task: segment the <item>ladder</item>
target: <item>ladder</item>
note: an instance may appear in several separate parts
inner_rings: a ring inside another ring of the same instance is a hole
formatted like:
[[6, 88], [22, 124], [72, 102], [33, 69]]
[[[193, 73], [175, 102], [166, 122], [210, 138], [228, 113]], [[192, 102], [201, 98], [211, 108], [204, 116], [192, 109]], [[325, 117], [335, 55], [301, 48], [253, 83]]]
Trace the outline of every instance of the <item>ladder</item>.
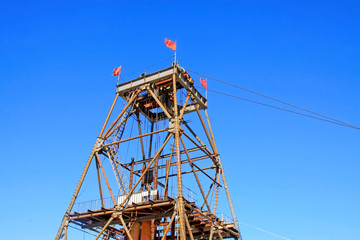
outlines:
[[[119, 146], [120, 145], [116, 144], [109, 147], [108, 156], [109, 159], [121, 194], [124, 194], [128, 192], [128, 187], [127, 178], [124, 171], [123, 167], [121, 165], [121, 160], [119, 157], [118, 153], [119, 149]], [[134, 105], [130, 106], [123, 115], [120, 121], [117, 123], [116, 128], [117, 129], [113, 135], [112, 142], [120, 141], [124, 133], [125, 127], [129, 118], [133, 111], [133, 107]], [[128, 100], [132, 97], [130, 96], [129, 95]]]

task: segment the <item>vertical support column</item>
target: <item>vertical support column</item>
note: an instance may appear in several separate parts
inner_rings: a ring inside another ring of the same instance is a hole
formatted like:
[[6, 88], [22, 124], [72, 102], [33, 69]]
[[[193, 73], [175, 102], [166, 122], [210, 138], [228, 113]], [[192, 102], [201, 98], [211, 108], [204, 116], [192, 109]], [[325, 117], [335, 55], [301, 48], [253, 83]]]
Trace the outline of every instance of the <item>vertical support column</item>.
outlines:
[[132, 187], [133, 181], [133, 177], [134, 173], [133, 175], [134, 169], [134, 158], [132, 158], [131, 161], [130, 173], [129, 188], [130, 190]]
[[[139, 135], [142, 135], [141, 126], [139, 113], [137, 110], [136, 114], [138, 125], [138, 127]], [[143, 139], [141, 136], [140, 139], [142, 154], [143, 160], [145, 160], [145, 152], [144, 148]]]
[[[218, 201], [219, 189], [220, 176], [216, 181], [217, 181], [216, 192], [215, 200], [214, 209], [214, 213], [216, 216], [217, 205]], [[213, 238], [214, 228], [214, 224], [212, 224], [210, 232], [210, 235], [209, 240], [212, 240]], [[220, 173], [219, 171], [219, 174], [216, 175], [216, 179], [217, 177]], [[220, 171], [220, 169], [217, 170]]]
[[144, 220], [146, 221], [142, 221], [142, 225], [141, 234], [140, 240], [151, 240], [151, 220]]
[[64, 228], [64, 235], [65, 233], [64, 239], [67, 240], [68, 239], [67, 236], [68, 225], [67, 224]]
[[[146, 190], [145, 182], [145, 178], [143, 178], [141, 182], [141, 190], [144, 191]], [[143, 163], [142, 168], [142, 173], [144, 174], [146, 167], [146, 163]]]
[[166, 165], [166, 171], [165, 182], [164, 197], [168, 197], [168, 191], [169, 175], [171, 166], [171, 162], [173, 154], [175, 143], [175, 139], [173, 139], [172, 148], [171, 147], [170, 158], [167, 160]]
[[[152, 157], [151, 156], [152, 147], [153, 135], [150, 135], [150, 140], [149, 149], [148, 158]], [[151, 131], [149, 132], [153, 132], [154, 130], [154, 124], [152, 121], [151, 126]]]
[[235, 227], [238, 231], [239, 237], [239, 239], [242, 239], [236, 216], [233, 205], [226, 179], [224, 171], [221, 160], [218, 154], [218, 150], [216, 145], [215, 140], [213, 133], [208, 115], [207, 111], [205, 108], [205, 113], [207, 120], [211, 137], [213, 141], [214, 149], [216, 155], [217, 153], [216, 159], [219, 165], [223, 182], [223, 183], [227, 197], [231, 213], [232, 216], [234, 221]]
[[[158, 157], [155, 161], [154, 165], [154, 169], [153, 173], [154, 171], [153, 187], [154, 190], [157, 190], [158, 180], [158, 169], [159, 161]], [[158, 195], [154, 196], [154, 200], [157, 200], [157, 196]]]
[[185, 225], [185, 219], [184, 204], [183, 198], [182, 183], [181, 165], [180, 140], [180, 127], [179, 114], [177, 100], [177, 91], [176, 84], [177, 84], [175, 72], [176, 70], [176, 64], [174, 61], [173, 70], [173, 81], [174, 113], [174, 120], [175, 133], [176, 155], [177, 176], [178, 186], [178, 199], [177, 204], [179, 216], [180, 234], [180, 238], [181, 240], [185, 240], [186, 238]]
[[175, 240], [175, 231], [176, 225], [175, 227], [175, 222], [174, 220], [171, 224], [171, 235], [170, 239], [173, 240]]
[[132, 227], [131, 232], [131, 236], [133, 240], [139, 240], [140, 234], [140, 232], [141, 222], [135, 222]]

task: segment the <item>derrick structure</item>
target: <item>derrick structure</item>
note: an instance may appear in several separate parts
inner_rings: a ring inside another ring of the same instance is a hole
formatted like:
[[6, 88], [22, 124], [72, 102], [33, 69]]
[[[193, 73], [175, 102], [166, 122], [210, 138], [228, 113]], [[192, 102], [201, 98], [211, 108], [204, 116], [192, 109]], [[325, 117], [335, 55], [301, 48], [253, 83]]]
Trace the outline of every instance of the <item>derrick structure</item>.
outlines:
[[[194, 82], [185, 69], [174, 63], [171, 67], [149, 74], [142, 74], [139, 78], [117, 85], [115, 98], [90, 155], [70, 203], [65, 213], [55, 239], [71, 239], [69, 227], [74, 226], [79, 229], [93, 233], [95, 239], [127, 239], [131, 240], [148, 239], [224, 239], [228, 238], [242, 239], [238, 226], [224, 172], [207, 112], [207, 99], [194, 87]], [[93, 161], [95, 167], [94, 170], [98, 200], [85, 203], [77, 203], [79, 193]], [[227, 206], [233, 218], [228, 221], [220, 217], [218, 212], [220, 192], [224, 192], [227, 197]], [[198, 121], [197, 134], [185, 117], [193, 115]], [[121, 108], [117, 103], [120, 96], [126, 101]], [[105, 194], [111, 197], [105, 199]], [[110, 163], [105, 166], [105, 161]]]

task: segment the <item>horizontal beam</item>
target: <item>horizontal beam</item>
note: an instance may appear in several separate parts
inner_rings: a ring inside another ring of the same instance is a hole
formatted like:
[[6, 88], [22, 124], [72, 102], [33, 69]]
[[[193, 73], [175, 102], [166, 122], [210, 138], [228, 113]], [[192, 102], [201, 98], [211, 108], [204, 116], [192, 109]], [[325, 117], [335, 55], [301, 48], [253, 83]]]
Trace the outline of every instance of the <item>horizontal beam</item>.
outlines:
[[131, 207], [127, 207], [127, 208], [122, 210], [118, 209], [114, 209], [96, 212], [75, 214], [70, 215], [70, 219], [80, 219], [95, 216], [110, 215], [113, 213], [118, 213], [122, 212], [124, 214], [132, 212], [132, 211], [150, 209], [150, 208], [167, 206], [171, 206], [175, 204], [174, 200], [172, 200], [170, 201], [162, 202], [143, 205], [139, 205]]
[[[212, 166], [204, 168], [200, 169], [204, 171], [205, 170], [214, 169], [214, 167]], [[181, 173], [182, 175], [186, 174], [193, 173], [192, 169], [191, 171], [186, 171]], [[167, 177], [173, 177], [178, 175], [176, 174], [172, 174]], [[160, 177], [157, 178], [160, 179], [165, 178], [165, 176], [164, 176]], [[199, 169], [197, 170], [194, 171], [196, 172], [200, 171]]]
[[[125, 224], [126, 223], [128, 223], [141, 221], [155, 219], [159, 219], [172, 216], [173, 212], [166, 212], [168, 213], [153, 214], [145, 216], [139, 217], [127, 218], [123, 215]], [[88, 229], [89, 228], [100, 227], [104, 226], [105, 223], [103, 222], [94, 222], [96, 223], [87, 224], [82, 226], [83, 230], [84, 228]], [[118, 219], [112, 221], [112, 224], [119, 224], [122, 222]]]
[[[119, 93], [120, 96], [126, 100], [126, 95], [125, 97], [126, 92], [133, 90], [143, 85], [158, 82], [167, 78], [171, 78], [174, 72], [174, 68], [172, 65], [171, 67], [152, 73], [148, 74], [130, 81], [123, 83], [117, 86], [117, 90], [116, 93]], [[195, 87], [195, 86], [189, 83], [185, 76], [181, 72], [177, 65], [175, 68], [176, 81], [179, 82], [182, 87], [189, 91], [199, 104], [201, 109], [207, 109], [207, 99], [201, 95], [199, 91]]]
[[[194, 162], [194, 161], [198, 161], [206, 159], [211, 159], [207, 156], [201, 156], [199, 157], [194, 158], [190, 159]], [[162, 164], [164, 165], [159, 165], [157, 168], [159, 169], [166, 168], [166, 164]], [[181, 161], [181, 164], [184, 164], [189, 162], [189, 159], [186, 159]], [[175, 162], [173, 163], [171, 163], [170, 167], [176, 166], [177, 163]], [[143, 171], [141, 170], [136, 170], [138, 171], [134, 171], [134, 173], [139, 173]], [[153, 167], [148, 170], [154, 170], [155, 168]]]
[[105, 147], [118, 144], [132, 140], [139, 138], [145, 137], [148, 136], [159, 133], [169, 130], [166, 128], [161, 130], [160, 130], [144, 134], [133, 137], [126, 139], [118, 141], [103, 145], [102, 147]]
[[[135, 165], [145, 163], [153, 159], [151, 158], [149, 158], [144, 160], [134, 161], [134, 163]], [[205, 149], [206, 147], [205, 145], [203, 146], [200, 147], [202, 148], [196, 147], [188, 149], [188, 152], [193, 152], [201, 149]], [[159, 155], [159, 159], [163, 159], [169, 157], [170, 157], [171, 154], [165, 154], [160, 156]], [[130, 167], [132, 163], [125, 163], [121, 165], [128, 167], [129, 165]], [[179, 152], [182, 154], [183, 154], [186, 152], [184, 151]]]
[[[113, 160], [114, 162], [124, 168], [130, 172], [132, 171], [130, 169], [119, 162], [115, 160]], [[158, 185], [162, 187], [165, 187], [165, 185], [160, 182], [158, 182]], [[140, 177], [142, 176], [138, 173], [133, 172], [136, 176]]]
[[123, 83], [117, 86], [117, 91], [115, 92], [120, 93], [120, 94], [123, 98], [123, 93], [137, 88], [142, 85], [151, 83], [171, 77], [173, 73], [173, 67], [169, 67], [160, 71], [145, 75], [142, 77], [137, 78], [128, 82]]

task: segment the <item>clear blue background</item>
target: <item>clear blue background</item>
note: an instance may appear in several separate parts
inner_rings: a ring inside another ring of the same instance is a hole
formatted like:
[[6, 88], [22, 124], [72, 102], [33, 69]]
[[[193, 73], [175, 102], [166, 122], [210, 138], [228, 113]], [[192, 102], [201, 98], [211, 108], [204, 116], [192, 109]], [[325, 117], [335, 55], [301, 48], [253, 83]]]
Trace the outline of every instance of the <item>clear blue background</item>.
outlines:
[[[129, 80], [133, 71], [140, 69], [149, 71], [171, 64], [171, 59], [157, 66], [148, 67], [172, 56], [172, 51], [164, 46], [164, 37], [178, 41], [178, 60], [183, 66], [268, 95], [359, 125], [360, 54], [360, 6], [358, 1], [143, 1], [135, 3], [131, 1], [11, 1], [3, 0], [0, 4], [0, 100], [1, 157], [0, 180], [1, 198], [0, 239], [50, 239], [54, 238], [64, 212], [70, 200], [82, 170], [114, 96], [116, 78], [111, 76], [113, 68], [123, 65], [123, 80]], [[318, 121], [209, 93], [209, 112], [234, 201], [238, 220], [290, 238], [311, 240], [360, 239], [360, 198], [359, 153], [360, 131]], [[244, 225], [240, 225], [245, 240], [280, 239]], [[207, 87], [256, 100], [260, 99], [209, 80]]]

